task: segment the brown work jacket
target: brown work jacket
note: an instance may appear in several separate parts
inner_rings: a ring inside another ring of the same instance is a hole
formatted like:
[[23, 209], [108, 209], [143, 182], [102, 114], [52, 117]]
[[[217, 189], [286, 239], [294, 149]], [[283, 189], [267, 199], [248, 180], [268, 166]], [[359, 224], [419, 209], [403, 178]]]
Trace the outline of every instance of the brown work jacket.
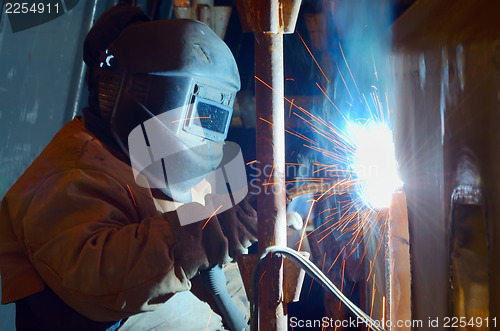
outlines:
[[76, 118], [61, 129], [47, 147], [6, 194], [0, 207], [0, 263], [2, 303], [9, 303], [39, 292], [48, 286], [66, 303], [84, 315], [96, 321], [118, 320], [137, 313], [155, 309], [177, 291], [190, 290], [191, 284], [180, 264], [174, 259], [174, 250], [177, 242], [172, 221], [177, 217], [175, 212], [162, 214], [156, 208], [150, 190], [136, 185], [130, 166], [119, 159], [87, 130], [80, 118]]

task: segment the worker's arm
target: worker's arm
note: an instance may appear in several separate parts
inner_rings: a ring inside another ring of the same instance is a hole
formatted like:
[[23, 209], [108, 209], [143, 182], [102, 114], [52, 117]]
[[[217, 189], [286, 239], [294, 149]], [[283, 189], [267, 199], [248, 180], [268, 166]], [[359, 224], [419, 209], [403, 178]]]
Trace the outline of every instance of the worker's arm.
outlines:
[[40, 187], [23, 219], [25, 242], [32, 262], [43, 279], [59, 297], [75, 309], [93, 320], [115, 320], [155, 308], [176, 292], [190, 289], [189, 278], [184, 270], [191, 274], [201, 269], [227, 260], [229, 256], [228, 244], [236, 240], [226, 238], [217, 218], [213, 219], [202, 230], [203, 221], [191, 225], [191, 229], [179, 226], [175, 211], [141, 219], [128, 191], [110, 176], [94, 170], [73, 169], [50, 176]]

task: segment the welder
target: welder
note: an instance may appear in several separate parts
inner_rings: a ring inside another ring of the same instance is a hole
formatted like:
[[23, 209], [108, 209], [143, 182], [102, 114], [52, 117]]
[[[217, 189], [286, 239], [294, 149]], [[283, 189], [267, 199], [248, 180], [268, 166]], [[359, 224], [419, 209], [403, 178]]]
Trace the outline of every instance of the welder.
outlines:
[[147, 315], [177, 298], [177, 303], [186, 313], [171, 317], [169, 330], [221, 329], [221, 320], [211, 315], [212, 311], [194, 296], [178, 296], [191, 290], [191, 279], [201, 271], [229, 262], [256, 241], [256, 213], [247, 201], [230, 196], [231, 207], [223, 212], [214, 211], [198, 219], [182, 219], [177, 211], [193, 204], [204, 206], [204, 196], [214, 193], [209, 180], [225, 162], [225, 141], [235, 96], [241, 85], [235, 59], [224, 42], [204, 24], [193, 20], [167, 20], [150, 22], [140, 9], [121, 3], [103, 14], [88, 34], [84, 46], [84, 60], [88, 67], [89, 107], [62, 128], [39, 156], [5, 195], [0, 210], [0, 269], [2, 285], [2, 303], [16, 302], [16, 326], [18, 330], [114, 330], [119, 327], [126, 329], [131, 316]]

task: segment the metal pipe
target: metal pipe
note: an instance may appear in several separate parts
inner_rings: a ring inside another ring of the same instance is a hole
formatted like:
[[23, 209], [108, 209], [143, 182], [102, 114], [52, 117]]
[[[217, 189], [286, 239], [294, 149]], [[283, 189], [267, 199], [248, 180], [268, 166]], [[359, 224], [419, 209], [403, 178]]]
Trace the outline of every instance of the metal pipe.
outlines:
[[[260, 169], [260, 181], [262, 190], [258, 197], [258, 233], [259, 251], [263, 252], [267, 247], [276, 245], [286, 247], [286, 205], [285, 172], [284, 115], [283, 33], [270, 33], [256, 32], [255, 37], [255, 70], [256, 76], [257, 158]], [[286, 303], [283, 302], [283, 271], [282, 258], [272, 258], [264, 276], [261, 281], [259, 301], [260, 313], [259, 330], [287, 330]]]
[[[284, 90], [283, 33], [293, 33], [300, 5], [301, 0], [237, 0], [236, 3], [244, 30], [254, 32], [255, 36], [256, 109], [257, 159], [260, 172], [259, 179], [262, 186], [257, 202], [259, 251], [263, 252], [267, 247], [277, 245], [286, 247], [286, 194], [285, 185]], [[283, 289], [283, 258], [274, 256], [271, 260], [261, 280], [259, 303], [260, 311], [259, 330], [287, 330], [286, 304], [284, 300]]]

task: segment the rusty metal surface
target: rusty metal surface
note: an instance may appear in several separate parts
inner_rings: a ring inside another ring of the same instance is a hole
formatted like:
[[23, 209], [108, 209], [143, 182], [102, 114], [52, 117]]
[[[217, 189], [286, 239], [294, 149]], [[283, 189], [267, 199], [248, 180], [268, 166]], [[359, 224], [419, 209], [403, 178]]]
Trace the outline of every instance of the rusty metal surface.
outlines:
[[191, 5], [191, 1], [189, 0], [173, 0], [175, 7], [190, 7]]
[[247, 32], [280, 33], [293, 33], [294, 31], [301, 3], [302, 0], [269, 0], [265, 1], [247, 0], [236, 0], [236, 3], [242, 24], [243, 30]]
[[[257, 159], [260, 170], [259, 180], [261, 187], [257, 202], [259, 251], [262, 252], [267, 247], [277, 245], [286, 247], [286, 200], [285, 177], [285, 140], [284, 87], [283, 34], [285, 29], [293, 31], [301, 1], [260, 0], [262, 1], [238, 0], [236, 4], [239, 12], [244, 30], [255, 32], [255, 68], [256, 84], [255, 88], [256, 104]], [[259, 295], [259, 329], [264, 330], [287, 330], [286, 304], [284, 300], [283, 287], [283, 257], [272, 256], [261, 280]], [[267, 172], [268, 168], [272, 168], [270, 177], [266, 177]], [[287, 7], [293, 4], [293, 8]]]
[[[286, 257], [284, 260], [284, 274], [285, 276], [283, 280], [284, 284], [283, 301], [286, 303], [295, 302], [299, 301], [301, 291], [306, 271]], [[237, 260], [238, 266], [248, 298], [248, 300], [251, 300], [250, 296], [252, 295], [251, 288], [251, 281], [252, 273], [254, 269], [257, 257], [257, 254], [238, 255]], [[300, 252], [305, 258], [309, 259], [309, 252]]]
[[[255, 43], [255, 70], [257, 78], [265, 83], [256, 82], [257, 152], [258, 165], [261, 170], [259, 182], [266, 185], [261, 185], [261, 191], [258, 197], [258, 229], [259, 251], [263, 251], [266, 247], [276, 245], [286, 246], [286, 205], [285, 172], [284, 109], [283, 93], [284, 89], [283, 64], [283, 35], [257, 33]], [[283, 282], [282, 258], [275, 257], [270, 260], [269, 265], [262, 280], [259, 304], [260, 314], [260, 330], [286, 330], [286, 317], [282, 301]], [[270, 172], [263, 170], [272, 167], [272, 175], [268, 178], [264, 175]]]
[[[387, 255], [390, 272], [388, 276], [390, 280], [389, 283], [386, 318], [390, 319], [392, 325], [396, 325], [397, 321], [404, 321], [412, 319], [411, 310], [411, 287], [410, 264], [410, 248], [408, 228], [408, 218], [406, 197], [403, 192], [398, 192], [393, 194], [393, 200], [390, 209], [390, 220], [388, 223], [388, 240], [389, 250]], [[399, 327], [398, 331], [410, 331], [411, 327]]]
[[251, 299], [250, 297], [252, 294], [250, 290], [251, 288], [251, 277], [253, 268], [254, 268], [257, 257], [257, 254], [246, 254], [244, 255], [239, 255], [237, 258], [238, 267], [241, 275], [245, 290], [249, 300]]
[[258, 19], [257, 15], [258, 9], [257, 11], [257, 6], [251, 6], [252, 2], [251, 0], [235, 0], [235, 4], [239, 14], [243, 32], [251, 32], [253, 31], [252, 27], [253, 21]]
[[[296, 264], [292, 262], [289, 258], [284, 258], [284, 272], [285, 276], [284, 281], [284, 302], [288, 303], [293, 302], [299, 301], [301, 291], [305, 275], [305, 270], [301, 268]], [[309, 259], [309, 252], [300, 252], [305, 258]]]
[[290, 0], [286, 1], [286, 5], [283, 5], [282, 8], [283, 32], [286, 34], [294, 32], [296, 24], [301, 3], [302, 0]]
[[[286, 201], [285, 178], [284, 102], [283, 95], [284, 88], [282, 51], [283, 47], [283, 34], [257, 34], [255, 44], [255, 72], [258, 79], [256, 83], [257, 151], [257, 160], [261, 169], [259, 182], [263, 184], [258, 200], [259, 230], [259, 250], [272, 245], [286, 245]], [[269, 172], [263, 170], [272, 167], [271, 177], [265, 177]]]

